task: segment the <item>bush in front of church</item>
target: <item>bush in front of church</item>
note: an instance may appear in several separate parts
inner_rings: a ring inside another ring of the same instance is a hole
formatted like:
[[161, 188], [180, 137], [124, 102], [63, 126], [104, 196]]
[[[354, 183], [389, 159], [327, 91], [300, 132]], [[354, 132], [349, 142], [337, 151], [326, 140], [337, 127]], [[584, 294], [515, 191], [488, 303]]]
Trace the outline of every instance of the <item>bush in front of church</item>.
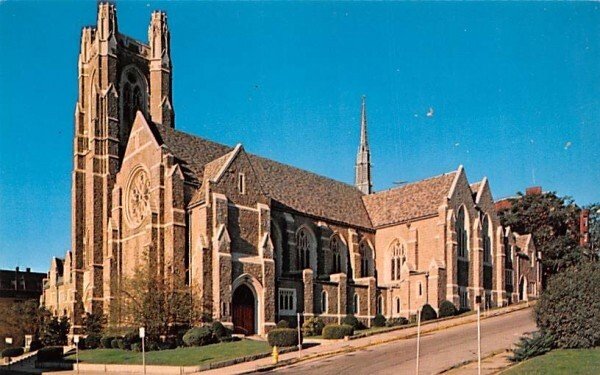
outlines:
[[385, 326], [389, 327], [393, 327], [398, 326], [409, 324], [409, 320], [407, 318], [403, 317], [392, 317], [394, 318], [390, 318], [385, 322]]
[[2, 351], [1, 355], [3, 358], [8, 357], [17, 357], [24, 354], [24, 349], [21, 347], [8, 347], [10, 348], [6, 348]]
[[386, 324], [386, 319], [382, 314], [378, 314], [373, 318], [372, 323], [372, 325], [375, 327], [384, 327]]
[[95, 349], [99, 347], [100, 345], [101, 340], [101, 336], [99, 334], [95, 333], [92, 333], [88, 334], [85, 340], [85, 348], [88, 349]]
[[549, 280], [547, 288], [542, 293], [539, 301], [535, 308], [537, 325], [542, 334], [553, 337], [555, 346], [562, 349], [573, 348], [591, 348], [600, 345], [600, 262], [595, 261], [575, 266], [553, 276]]
[[426, 304], [422, 307], [421, 312], [421, 321], [425, 321], [437, 319], [437, 314], [430, 304]]
[[344, 324], [339, 325], [337, 324], [328, 324], [323, 329], [323, 339], [341, 339], [347, 336], [352, 336], [354, 332], [354, 327], [350, 325]]
[[449, 300], [445, 300], [440, 304], [439, 311], [439, 317], [441, 318], [455, 316], [458, 312], [458, 311], [452, 302], [448, 301]]
[[322, 334], [322, 331], [325, 325], [323, 321], [319, 318], [315, 317], [311, 317], [305, 321], [302, 325], [302, 334], [305, 336], [317, 336]]
[[215, 338], [211, 329], [209, 326], [204, 326], [200, 327], [195, 327], [188, 330], [183, 336], [183, 340], [186, 346], [201, 346], [210, 344], [215, 342]]
[[290, 325], [288, 321], [283, 319], [279, 321], [276, 326], [278, 328], [290, 328]]
[[362, 324], [354, 315], [350, 314], [348, 315], [346, 315], [342, 321], [343, 324], [352, 326], [355, 329], [353, 330], [358, 330], [364, 327], [363, 326]]
[[[277, 328], [270, 331], [267, 336], [268, 341], [269, 345], [273, 346], [282, 347], [289, 347], [294, 346], [298, 344], [298, 332], [296, 329], [286, 328]], [[302, 337], [299, 339], [302, 340]]]

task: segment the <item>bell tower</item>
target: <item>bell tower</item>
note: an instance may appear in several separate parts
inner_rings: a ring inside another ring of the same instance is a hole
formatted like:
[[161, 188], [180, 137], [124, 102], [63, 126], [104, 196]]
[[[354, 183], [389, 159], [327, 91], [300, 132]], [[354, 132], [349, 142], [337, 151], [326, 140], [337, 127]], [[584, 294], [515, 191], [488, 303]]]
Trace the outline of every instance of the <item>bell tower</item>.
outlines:
[[169, 47], [170, 39], [165, 13], [153, 12], [150, 23], [148, 45], [120, 33], [118, 26], [116, 6], [111, 3], [99, 3], [96, 26], [82, 28], [80, 52], [78, 63], [78, 98], [75, 111], [74, 161], [72, 179], [72, 266], [74, 289], [69, 297], [73, 303], [71, 320], [76, 330], [81, 321], [81, 317], [84, 312], [104, 313], [105, 300], [111, 297], [104, 294], [103, 262], [108, 251], [108, 223], [112, 206], [112, 190], [123, 158], [132, 124], [138, 111], [142, 112], [147, 119], [170, 127], [174, 127], [171, 87], [171, 64]]

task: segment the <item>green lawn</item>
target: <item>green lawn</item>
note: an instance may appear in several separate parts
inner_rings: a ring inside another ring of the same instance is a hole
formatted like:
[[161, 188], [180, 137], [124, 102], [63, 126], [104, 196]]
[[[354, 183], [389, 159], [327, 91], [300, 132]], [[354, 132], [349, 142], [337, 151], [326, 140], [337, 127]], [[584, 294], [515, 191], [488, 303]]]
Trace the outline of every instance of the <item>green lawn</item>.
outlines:
[[[271, 348], [266, 342], [249, 340], [244, 340], [235, 342], [214, 344], [201, 347], [178, 348], [171, 350], [146, 352], [146, 364], [153, 365], [190, 366], [222, 361], [245, 356], [271, 352]], [[86, 363], [121, 364], [142, 364], [142, 353], [117, 349], [96, 349], [92, 350], [83, 350], [79, 352], [79, 362]], [[75, 360], [75, 354], [66, 358], [71, 360]]]
[[501, 373], [504, 375], [536, 374], [567, 374], [572, 375], [583, 374], [587, 375], [592, 374], [600, 374], [600, 347], [593, 349], [554, 350], [542, 356], [533, 358], [513, 367]]

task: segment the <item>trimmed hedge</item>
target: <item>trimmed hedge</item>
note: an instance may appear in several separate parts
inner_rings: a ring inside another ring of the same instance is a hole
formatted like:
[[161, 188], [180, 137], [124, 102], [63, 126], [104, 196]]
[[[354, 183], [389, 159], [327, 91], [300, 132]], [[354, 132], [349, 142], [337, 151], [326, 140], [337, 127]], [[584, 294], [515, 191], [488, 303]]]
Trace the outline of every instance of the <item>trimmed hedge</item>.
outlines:
[[269, 345], [273, 346], [282, 347], [287, 347], [294, 346], [298, 344], [298, 333], [296, 329], [286, 328], [278, 328], [273, 330], [268, 333], [268, 341]]
[[184, 343], [188, 346], [201, 346], [209, 344], [214, 342], [213, 332], [211, 330], [207, 325], [202, 327], [196, 327], [192, 328], [186, 332], [183, 338]]
[[95, 333], [89, 333], [85, 339], [85, 348], [90, 349], [95, 349], [99, 347], [100, 345], [101, 337], [99, 334]]
[[29, 352], [33, 352], [42, 348], [43, 346], [42, 342], [37, 338], [34, 338], [30, 344], [29, 351]]
[[229, 330], [220, 322], [218, 321], [214, 321], [211, 326], [211, 330], [216, 339], [220, 340], [223, 338], [231, 336], [231, 334]]
[[375, 327], [384, 327], [386, 324], [386, 319], [382, 314], [378, 314], [373, 318], [372, 323], [372, 325]]
[[422, 307], [421, 312], [421, 322], [425, 321], [437, 319], [437, 314], [430, 304], [426, 304]]
[[458, 311], [452, 302], [448, 301], [449, 300], [445, 300], [440, 304], [439, 311], [439, 318], [455, 316], [458, 312]]
[[305, 336], [317, 336], [322, 334], [323, 327], [325, 326], [324, 322], [319, 318], [315, 317], [311, 317], [305, 321], [302, 325], [302, 334]]
[[116, 338], [113, 336], [106, 335], [101, 337], [100, 342], [102, 348], [108, 349], [112, 348], [112, 341]]
[[289, 322], [285, 320], [281, 320], [277, 323], [276, 327], [279, 328], [290, 328]]
[[37, 355], [37, 362], [47, 362], [60, 361], [63, 357], [63, 347], [59, 346], [48, 346], [50, 347], [45, 347], [38, 350]]
[[389, 318], [385, 323], [385, 324], [387, 327], [391, 327], [405, 325], [409, 323], [409, 320], [404, 317], [398, 317], [394, 318]]
[[122, 339], [118, 338], [113, 338], [110, 345], [110, 348], [114, 349], [118, 349], [119, 347], [119, 341], [122, 341]]
[[2, 357], [16, 357], [24, 354], [24, 348], [20, 347], [10, 347], [4, 349], [1, 354]]
[[354, 332], [354, 327], [350, 325], [344, 324], [340, 325], [336, 324], [328, 324], [323, 329], [323, 335], [324, 339], [341, 339], [347, 336], [352, 336]]
[[362, 324], [360, 322], [354, 315], [350, 314], [348, 315], [346, 315], [342, 321], [342, 324], [349, 325], [353, 327], [356, 330], [360, 329], [362, 326]]

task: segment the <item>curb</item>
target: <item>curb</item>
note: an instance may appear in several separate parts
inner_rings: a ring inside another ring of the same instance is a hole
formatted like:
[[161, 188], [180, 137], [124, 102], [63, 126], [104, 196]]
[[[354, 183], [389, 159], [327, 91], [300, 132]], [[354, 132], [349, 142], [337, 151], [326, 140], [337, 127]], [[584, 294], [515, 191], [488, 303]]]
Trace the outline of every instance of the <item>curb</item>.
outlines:
[[[416, 333], [403, 335], [368, 343], [364, 345], [340, 349], [328, 352], [318, 353], [302, 357], [283, 360], [275, 364], [261, 366], [253, 369], [239, 372], [236, 374], [249, 374], [257, 372], [263, 372], [295, 364], [320, 358], [330, 357], [339, 354], [352, 352], [374, 346], [416, 337]], [[481, 317], [482, 320], [523, 310], [534, 306], [537, 301], [531, 301], [528, 303], [524, 303], [516, 305], [509, 310], [493, 310], [487, 313], [487, 315]], [[435, 328], [428, 331], [421, 331], [421, 334], [428, 334], [454, 327], [472, 323], [477, 320], [470, 320], [442, 327]], [[349, 338], [352, 340], [395, 331], [396, 330], [374, 332], [369, 335]], [[451, 320], [456, 318], [450, 318], [442, 320], [436, 320], [428, 322], [421, 326], [427, 326], [433, 324]], [[414, 325], [407, 327], [399, 327], [397, 331], [415, 327]], [[444, 372], [450, 371], [447, 368]], [[467, 316], [474, 316], [472, 314]], [[488, 358], [489, 356], [484, 357]]]

